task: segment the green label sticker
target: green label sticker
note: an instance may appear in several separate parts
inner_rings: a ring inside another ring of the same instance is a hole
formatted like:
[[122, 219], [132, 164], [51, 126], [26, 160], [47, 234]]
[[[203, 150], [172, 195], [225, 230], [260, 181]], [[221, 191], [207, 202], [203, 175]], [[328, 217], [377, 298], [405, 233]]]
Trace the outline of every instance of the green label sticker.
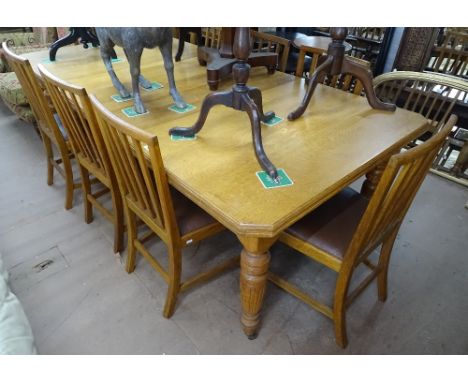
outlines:
[[123, 59], [121, 58], [112, 58], [111, 61], [113, 63], [118, 63], [123, 61]]
[[266, 125], [270, 127], [273, 126], [274, 126], [282, 122], [283, 120], [284, 119], [278, 116], [275, 116], [271, 118], [266, 122], [264, 122], [262, 121], [261, 123]]
[[262, 184], [266, 189], [284, 187], [293, 185], [293, 182], [286, 173], [283, 169], [277, 169], [278, 176], [279, 180], [275, 182], [275, 180], [270, 177], [265, 171], [262, 171], [256, 172], [256, 175]]
[[185, 141], [196, 140], [197, 138], [197, 136], [195, 135], [190, 136], [186, 136], [171, 134], [171, 140], [174, 141]]
[[126, 116], [131, 118], [136, 117], [142, 116], [149, 113], [149, 111], [147, 111], [144, 113], [137, 113], [132, 105], [131, 107], [129, 107], [122, 109], [122, 111]]
[[186, 107], [184, 108], [180, 108], [173, 104], [168, 109], [177, 113], [185, 113], [191, 111], [195, 109], [195, 106], [191, 104], [186, 104]]
[[125, 102], [131, 100], [133, 100], [133, 96], [131, 95], [127, 97], [124, 98], [118, 94], [114, 94], [116, 95], [112, 95], [111, 97], [114, 101], [118, 103]]
[[160, 89], [164, 87], [162, 84], [156, 82], [152, 82], [151, 85], [151, 87], [149, 88], [142, 87], [140, 84], [140, 86], [142, 89], [149, 92]]

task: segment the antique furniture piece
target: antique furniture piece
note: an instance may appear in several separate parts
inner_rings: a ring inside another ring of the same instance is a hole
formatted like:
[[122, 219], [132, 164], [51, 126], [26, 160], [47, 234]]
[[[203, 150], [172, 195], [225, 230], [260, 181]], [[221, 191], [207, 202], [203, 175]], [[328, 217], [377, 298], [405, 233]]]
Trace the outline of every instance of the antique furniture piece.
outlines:
[[[136, 250], [147, 259], [156, 271], [160, 273], [168, 284], [168, 288], [163, 315], [169, 319], [174, 312], [178, 293], [209, 279], [228, 269], [239, 266], [239, 255], [183, 282], [181, 281], [182, 255], [183, 248], [222, 231], [224, 227], [218, 222], [175, 189], [169, 187], [158, 143], [158, 139], [155, 135], [138, 129], [128, 123], [117, 118], [104, 107], [95, 97], [91, 97], [94, 108], [109, 151], [113, 167], [115, 168], [125, 207], [129, 239], [126, 270], [130, 273], [135, 269]], [[158, 236], [168, 247], [169, 269], [165, 270], [144, 246], [148, 236], [138, 237], [137, 226], [137, 219], [141, 219], [150, 229], [150, 233]]]
[[[50, 48], [49, 55], [50, 61], [55, 61], [57, 51], [62, 47], [68, 45], [73, 44], [79, 40], [83, 45], [86, 50], [88, 48], [88, 44], [92, 44], [93, 47], [97, 47], [99, 44], [97, 37], [91, 29], [86, 27], [71, 27], [68, 35], [54, 42]], [[115, 54], [111, 57], [116, 58]]]
[[[299, 57], [295, 73], [296, 76], [306, 78], [306, 84], [308, 84], [310, 74], [316, 70], [317, 64], [319, 59], [323, 53], [321, 50], [314, 48], [305, 46], [301, 46], [299, 53]], [[350, 92], [357, 95], [361, 95], [364, 87], [361, 81], [353, 75], [345, 73], [341, 73], [336, 75], [327, 75], [321, 76], [318, 81], [321, 83], [346, 91]], [[370, 68], [370, 62], [352, 57], [348, 57], [350, 60], [355, 61], [362, 66], [368, 69]], [[306, 69], [306, 58], [308, 53], [313, 58]]]
[[[198, 58], [201, 65], [207, 64], [207, 80], [210, 90], [217, 90], [220, 81], [231, 73], [233, 66], [237, 60], [234, 51], [234, 36], [236, 28], [228, 27], [223, 27], [221, 32], [222, 34], [219, 49], [215, 48], [201, 47], [198, 50]], [[273, 74], [276, 70], [278, 54], [270, 52], [253, 52], [247, 58], [248, 64], [253, 67], [258, 66], [267, 66], [269, 74]]]
[[[350, 45], [349, 55], [370, 62], [370, 69], [374, 75], [382, 74], [392, 38], [394, 32], [394, 28], [386, 27], [349, 27], [346, 42]], [[283, 33], [302, 33], [312, 37], [317, 36], [330, 37], [332, 28], [302, 27], [293, 28], [289, 27], [285, 28], [277, 28], [278, 32], [284, 31]]]
[[[66, 83], [49, 72], [41, 65], [37, 66], [59, 117], [67, 132], [75, 158], [79, 166], [80, 172], [84, 203], [84, 214], [85, 222], [89, 224], [93, 221], [93, 207], [99, 210], [114, 226], [114, 253], [122, 252], [124, 246], [123, 239], [123, 233], [124, 229], [122, 200], [115, 175], [109, 159], [107, 151], [85, 88]], [[107, 209], [100, 200], [101, 196], [105, 195], [110, 192], [112, 201], [112, 210]], [[99, 181], [104, 187], [92, 193], [90, 175]]]
[[[176, 113], [168, 109], [170, 103], [167, 96], [160, 92], [143, 93], [142, 97], [151, 113], [133, 118], [126, 118], [121, 110], [123, 104], [114, 102], [111, 97], [116, 91], [109, 82], [97, 49], [82, 50], [79, 46], [62, 47], [61, 60], [45, 65], [48, 70], [59, 78], [84, 87], [98, 99], [109, 112], [124, 119], [139, 131], [145, 131], [157, 136], [168, 183], [220, 222], [237, 236], [243, 247], [241, 254], [240, 288], [242, 312], [241, 322], [245, 334], [252, 338], [259, 332], [263, 299], [266, 292], [270, 256], [269, 249], [284, 230], [322, 204], [345, 187], [388, 160], [392, 154], [417, 137], [426, 129], [426, 119], [419, 114], [398, 108], [394, 113], [370, 108], [365, 99], [321, 84], [317, 85], [316, 94], [312, 101], [313, 109], [306, 110], [302, 118], [292, 122], [285, 119], [275, 126], [262, 128], [263, 143], [272, 161], [287, 172], [293, 182], [291, 186], [266, 189], [257, 179], [258, 164], [253, 155], [249, 116], [229, 108], [219, 107], [211, 109], [206, 128], [199, 132], [195, 140], [173, 141], [167, 132], [174, 125], [188, 125], [194, 120], [194, 112]], [[268, 108], [283, 116], [305, 95], [304, 79], [278, 72], [273, 76], [268, 75], [263, 68], [252, 68], [248, 84], [263, 89]], [[196, 47], [187, 44], [183, 55], [187, 57], [175, 66], [175, 76], [185, 79], [178, 85], [189, 101], [199, 109], [206, 94], [206, 71], [197, 64]], [[159, 74], [164, 73], [161, 57], [142, 54], [142, 70]], [[26, 56], [36, 64], [44, 60], [44, 53], [31, 53]], [[378, 173], [369, 177], [369, 184], [378, 182]], [[121, 49], [116, 49], [118, 55], [123, 54]]]
[[[468, 81], [452, 76], [435, 73], [425, 73], [405, 71], [397, 71], [380, 75], [374, 79], [374, 86], [377, 96], [384, 101], [394, 103], [399, 107], [419, 113], [428, 119], [428, 130], [410, 145], [416, 145], [418, 141], [424, 141], [446, 123], [451, 113], [457, 113], [456, 106], [468, 108]], [[455, 136], [458, 130], [454, 130], [448, 138], [447, 143], [451, 149], [461, 151], [466, 144], [464, 140], [456, 139]], [[434, 168], [445, 171], [443, 164], [447, 146], [446, 145], [433, 163]], [[450, 172], [454, 173], [463, 167], [462, 156]]]
[[366, 67], [344, 55], [345, 49], [344, 40], [347, 34], [347, 28], [331, 28], [332, 43], [329, 44], [327, 55], [317, 68], [311, 77], [306, 94], [300, 105], [292, 112], [288, 114], [288, 119], [293, 120], [297, 119], [303, 114], [309, 103], [319, 80], [322, 76], [326, 74], [334, 76], [343, 73], [351, 74], [359, 79], [362, 83], [364, 87], [368, 102], [373, 108], [391, 111], [395, 110], [395, 105], [382, 102], [375, 95], [372, 85], [372, 73]]
[[[141, 74], [140, 68], [141, 56], [145, 47], [150, 49], [158, 47], [163, 58], [165, 69], [169, 84], [169, 92], [175, 103], [178, 108], [183, 109], [187, 106], [176, 88], [173, 69], [174, 65], [172, 57], [172, 32], [171, 28], [167, 27], [140, 28], [136, 27], [125, 27], [101, 28], [96, 28], [96, 32], [99, 39], [101, 55], [112, 82], [122, 99], [133, 97], [134, 101], [134, 110], [138, 113], [142, 114], [147, 111], [142, 102], [140, 92], [140, 86], [146, 89], [152, 89], [152, 83], [146, 79]], [[117, 77], [113, 68], [111, 58], [115, 45], [122, 46], [129, 64], [132, 86], [132, 94], [127, 90]]]
[[275, 52], [278, 56], [278, 65], [276, 69], [282, 72], [285, 72], [289, 55], [290, 44], [289, 40], [266, 33], [259, 32], [254, 30], [250, 30], [251, 42], [251, 52]]
[[269, 176], [276, 181], [278, 176], [276, 167], [271, 162], [265, 153], [262, 142], [260, 121], [267, 122], [276, 115], [272, 112], [263, 113], [263, 105], [261, 92], [258, 88], [248, 87], [246, 84], [249, 78], [250, 66], [247, 61], [250, 56], [250, 47], [249, 28], [236, 28], [235, 40], [233, 49], [237, 61], [232, 70], [235, 83], [231, 91], [225, 92], [215, 92], [210, 94], [205, 98], [198, 118], [195, 124], [189, 128], [177, 127], [170, 129], [170, 134], [185, 136], [193, 136], [199, 132], [204, 125], [209, 112], [212, 107], [218, 105], [223, 105], [237, 110], [246, 112], [250, 118], [251, 124], [253, 143], [255, 154], [260, 165]]
[[[370, 200], [350, 188], [346, 188], [312, 212], [288, 228], [280, 237], [280, 241], [338, 273], [334, 294], [333, 308], [318, 301], [277, 275], [270, 273], [269, 280], [333, 320], [335, 327], [335, 336], [337, 344], [344, 348], [348, 342], [346, 330], [346, 309], [373, 280], [377, 278], [379, 300], [383, 302], [387, 297], [387, 278], [389, 262], [392, 248], [402, 222], [434, 158], [456, 121], [456, 116], [452, 115], [441, 131], [426, 142], [416, 148], [392, 156], [387, 164], [376, 189]], [[367, 277], [353, 290], [349, 290], [354, 271], [361, 263], [371, 270]], [[381, 246], [377, 265], [368, 259], [372, 252]]]
[[437, 37], [438, 28], [430, 27], [405, 27], [403, 31], [398, 50], [392, 68], [401, 71], [423, 71], [426, 64], [430, 57], [432, 49]]
[[[5, 56], [16, 74], [33, 110], [43, 143], [47, 160], [47, 185], [53, 185], [54, 167], [65, 180], [66, 190], [65, 205], [65, 209], [71, 209], [73, 205], [73, 195], [75, 189], [82, 185], [74, 180], [71, 161], [72, 157], [71, 147], [61, 122], [57, 116], [53, 111], [35, 74], [28, 59], [17, 55], [10, 50], [4, 42], [2, 48]], [[59, 155], [56, 159], [53, 147], [54, 145]]]

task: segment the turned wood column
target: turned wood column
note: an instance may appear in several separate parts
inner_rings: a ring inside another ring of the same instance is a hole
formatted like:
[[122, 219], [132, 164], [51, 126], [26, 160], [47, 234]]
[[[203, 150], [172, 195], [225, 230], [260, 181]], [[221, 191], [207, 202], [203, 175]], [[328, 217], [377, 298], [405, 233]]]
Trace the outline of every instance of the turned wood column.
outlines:
[[260, 325], [260, 316], [266, 289], [268, 271], [270, 260], [269, 248], [275, 242], [277, 238], [260, 238], [237, 236], [245, 248], [241, 251], [241, 259], [240, 264], [241, 268], [240, 279], [240, 286], [242, 311], [241, 322], [244, 333], [251, 339], [256, 339]]
[[401, 150], [396, 150], [398, 151], [393, 152], [389, 157], [381, 162], [365, 175], [366, 178], [362, 185], [360, 193], [367, 198], [370, 199], [374, 192], [377, 186], [386, 167], [391, 156], [398, 153]]
[[365, 174], [366, 178], [362, 185], [360, 193], [367, 198], [370, 199], [374, 192], [386, 166], [386, 162], [385, 162], [378, 165], [372, 170]]

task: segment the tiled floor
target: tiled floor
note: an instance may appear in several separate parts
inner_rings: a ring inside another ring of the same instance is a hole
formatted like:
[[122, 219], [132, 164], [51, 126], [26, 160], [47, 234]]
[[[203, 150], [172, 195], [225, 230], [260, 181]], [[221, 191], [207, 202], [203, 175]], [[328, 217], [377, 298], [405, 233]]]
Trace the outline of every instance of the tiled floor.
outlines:
[[[428, 175], [403, 225], [395, 245], [389, 276], [389, 297], [385, 305], [377, 301], [375, 287], [369, 288], [348, 311], [349, 347], [343, 351], [335, 345], [331, 321], [270, 284], [265, 301], [262, 328], [257, 340], [249, 341], [240, 330], [239, 271], [233, 271], [180, 297], [174, 316], [169, 321], [161, 316], [167, 286], [141, 257], [134, 274], [128, 275], [124, 270], [125, 253], [120, 257], [112, 254], [112, 227], [97, 212], [95, 222], [84, 224], [81, 198], [77, 192], [74, 209], [64, 211], [64, 182], [58, 175], [52, 187], [46, 185], [45, 162], [41, 142], [31, 126], [19, 121], [0, 103], [0, 250], [11, 273], [12, 288], [23, 304], [32, 326], [39, 352], [45, 354], [328, 354], [367, 354], [400, 353], [454, 354], [468, 352], [468, 299], [468, 210], [464, 208], [468, 198], [468, 189], [432, 175]], [[278, 245], [272, 251], [274, 267], [311, 291], [335, 281], [333, 273]], [[212, 258], [226, 257], [240, 252], [240, 247], [233, 234], [224, 233], [184, 252], [185, 272], [191, 273]], [[164, 247], [157, 240], [152, 247], [153, 252], [164, 258]], [[49, 260], [50, 265], [40, 269]]]

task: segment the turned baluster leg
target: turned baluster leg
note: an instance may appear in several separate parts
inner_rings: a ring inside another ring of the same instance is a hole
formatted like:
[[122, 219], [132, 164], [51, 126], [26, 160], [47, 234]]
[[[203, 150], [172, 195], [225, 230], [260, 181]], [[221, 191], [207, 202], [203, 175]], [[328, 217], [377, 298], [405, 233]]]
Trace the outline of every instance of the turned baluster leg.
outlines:
[[275, 117], [275, 113], [271, 111], [266, 113], [264, 113], [263, 108], [263, 104], [262, 95], [261, 91], [258, 88], [250, 87], [248, 93], [251, 98], [255, 103], [259, 112], [261, 121], [266, 122]]
[[387, 165], [387, 161], [383, 161], [377, 165], [370, 171], [365, 175], [367, 179], [363, 182], [360, 193], [367, 198], [370, 199], [374, 192]]
[[241, 265], [240, 284], [242, 311], [241, 324], [244, 332], [249, 339], [256, 339], [260, 325], [260, 315], [267, 284], [267, 276], [270, 259], [269, 249], [277, 238], [259, 238], [242, 236], [238, 236], [244, 247], [241, 253]]

